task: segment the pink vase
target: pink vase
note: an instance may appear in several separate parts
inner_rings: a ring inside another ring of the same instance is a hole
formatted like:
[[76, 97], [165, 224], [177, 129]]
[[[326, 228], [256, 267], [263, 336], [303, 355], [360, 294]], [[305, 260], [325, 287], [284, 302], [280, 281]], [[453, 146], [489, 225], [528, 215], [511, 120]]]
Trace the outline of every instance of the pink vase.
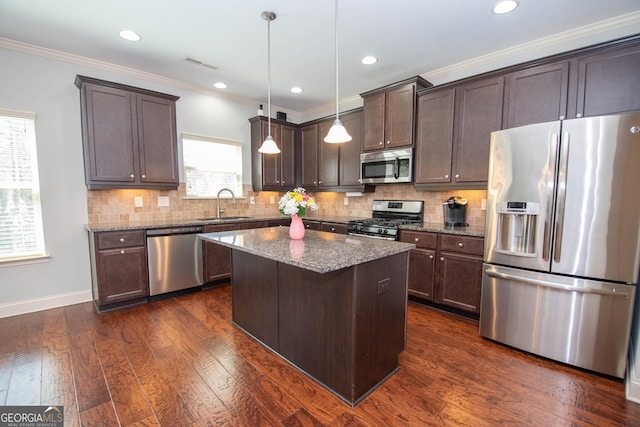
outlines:
[[290, 238], [295, 240], [299, 240], [303, 238], [305, 233], [305, 228], [303, 223], [302, 218], [297, 215], [291, 215], [291, 223], [289, 229]]

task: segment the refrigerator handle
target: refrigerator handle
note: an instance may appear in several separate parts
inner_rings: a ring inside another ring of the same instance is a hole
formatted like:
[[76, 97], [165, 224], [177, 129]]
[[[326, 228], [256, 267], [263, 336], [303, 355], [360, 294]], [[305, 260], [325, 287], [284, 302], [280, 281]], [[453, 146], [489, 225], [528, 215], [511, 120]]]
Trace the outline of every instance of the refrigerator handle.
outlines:
[[570, 134], [567, 132], [563, 134], [563, 140], [561, 145], [558, 177], [557, 200], [554, 252], [554, 261], [559, 263], [561, 256], [561, 252], [563, 233], [564, 216], [565, 210], [566, 194], [567, 172], [570, 137]]
[[485, 272], [488, 276], [500, 279], [511, 280], [530, 285], [539, 286], [572, 292], [595, 294], [602, 296], [615, 297], [629, 299], [630, 295], [623, 291], [610, 290], [584, 287], [578, 287], [551, 282], [544, 280], [525, 277], [501, 272], [491, 269], [485, 269]]
[[542, 258], [546, 261], [548, 261], [550, 256], [552, 215], [553, 213], [552, 208], [554, 201], [554, 192], [555, 183], [554, 178], [556, 173], [555, 168], [555, 162], [558, 144], [558, 134], [554, 132], [551, 136], [551, 149], [552, 157], [549, 162], [554, 167], [550, 167], [547, 174], [547, 198], [546, 205], [547, 205], [544, 223], [544, 227], [542, 251]]

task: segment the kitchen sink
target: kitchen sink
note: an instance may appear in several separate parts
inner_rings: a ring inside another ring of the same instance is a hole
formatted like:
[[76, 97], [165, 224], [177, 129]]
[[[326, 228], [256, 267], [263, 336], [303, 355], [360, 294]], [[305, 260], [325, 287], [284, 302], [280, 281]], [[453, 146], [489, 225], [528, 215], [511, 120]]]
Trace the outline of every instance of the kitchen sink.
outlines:
[[196, 220], [201, 221], [206, 221], [225, 220], [246, 219], [252, 218], [248, 216], [223, 216], [219, 218], [215, 217], [199, 218]]

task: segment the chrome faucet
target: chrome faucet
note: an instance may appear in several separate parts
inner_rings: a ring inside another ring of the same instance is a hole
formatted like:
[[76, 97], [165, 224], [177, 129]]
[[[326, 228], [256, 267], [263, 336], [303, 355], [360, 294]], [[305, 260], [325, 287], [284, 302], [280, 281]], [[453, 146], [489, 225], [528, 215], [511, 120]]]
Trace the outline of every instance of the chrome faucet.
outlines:
[[236, 203], [235, 195], [234, 195], [233, 191], [227, 188], [222, 188], [217, 194], [217, 218], [221, 218], [221, 212], [223, 212], [220, 208], [220, 194], [225, 191], [227, 191], [231, 194], [233, 201], [233, 203]]

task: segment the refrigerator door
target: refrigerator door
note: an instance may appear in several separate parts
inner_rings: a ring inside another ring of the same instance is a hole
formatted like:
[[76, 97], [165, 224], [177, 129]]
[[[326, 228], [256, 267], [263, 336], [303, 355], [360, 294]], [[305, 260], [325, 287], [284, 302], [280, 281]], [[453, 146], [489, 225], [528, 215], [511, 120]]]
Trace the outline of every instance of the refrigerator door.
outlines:
[[625, 372], [630, 331], [636, 287], [632, 285], [614, 284], [535, 272], [485, 264], [482, 285], [480, 324], [480, 334], [485, 337], [545, 357], [572, 365], [622, 378]]
[[639, 195], [640, 175], [640, 115], [607, 116], [568, 120], [563, 122], [559, 163], [556, 215], [551, 272], [619, 282], [637, 283], [640, 266], [640, 199]]
[[509, 129], [492, 133], [490, 144], [490, 157], [488, 181], [485, 247], [485, 262], [519, 267], [547, 272], [550, 270], [550, 255], [555, 187], [557, 155], [560, 133], [560, 122], [550, 122]]

